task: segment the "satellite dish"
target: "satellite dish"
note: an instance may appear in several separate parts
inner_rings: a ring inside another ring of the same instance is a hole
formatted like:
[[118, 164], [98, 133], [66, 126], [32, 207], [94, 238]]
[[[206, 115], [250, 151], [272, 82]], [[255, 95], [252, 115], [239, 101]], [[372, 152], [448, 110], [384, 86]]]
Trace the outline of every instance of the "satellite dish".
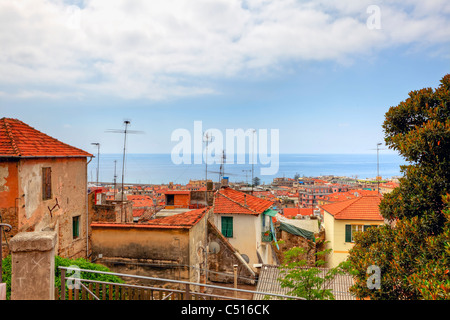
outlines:
[[220, 245], [216, 242], [212, 241], [214, 242], [210, 242], [209, 247], [209, 251], [212, 253], [218, 253], [220, 250]]
[[245, 263], [249, 263], [249, 261], [250, 261], [248, 256], [244, 254], [241, 254], [241, 257], [247, 262]]

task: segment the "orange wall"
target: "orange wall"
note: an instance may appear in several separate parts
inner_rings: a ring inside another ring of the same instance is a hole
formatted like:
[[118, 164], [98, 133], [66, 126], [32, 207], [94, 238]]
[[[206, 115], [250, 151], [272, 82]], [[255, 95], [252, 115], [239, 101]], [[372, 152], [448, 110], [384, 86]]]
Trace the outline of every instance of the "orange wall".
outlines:
[[177, 206], [183, 206], [188, 207], [190, 203], [190, 195], [188, 194], [177, 194], [175, 195], [174, 196], [174, 205]]
[[0, 209], [7, 208], [16, 207], [16, 198], [18, 198], [18, 161], [7, 161], [5, 162], [0, 162]]

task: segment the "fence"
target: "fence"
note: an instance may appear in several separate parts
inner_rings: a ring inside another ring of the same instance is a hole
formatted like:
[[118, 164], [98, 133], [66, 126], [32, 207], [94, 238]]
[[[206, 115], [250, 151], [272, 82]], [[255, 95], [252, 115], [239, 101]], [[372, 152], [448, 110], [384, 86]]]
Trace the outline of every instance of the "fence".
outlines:
[[[272, 293], [226, 287], [207, 284], [167, 279], [149, 277], [126, 274], [82, 269], [67, 267], [58, 267], [61, 271], [61, 288], [55, 288], [55, 299], [59, 300], [250, 300], [243, 297], [244, 295], [251, 296], [250, 301], [256, 295], [265, 297], [270, 295], [279, 299], [288, 299], [303, 300], [305, 299], [281, 294]], [[77, 271], [81, 272], [102, 274], [116, 276], [120, 278], [129, 278], [139, 281], [151, 281], [156, 283], [160, 283], [161, 286], [151, 286], [136, 284], [107, 282], [88, 279], [81, 279], [80, 277], [66, 276], [66, 271]], [[170, 284], [179, 288], [162, 288]]]

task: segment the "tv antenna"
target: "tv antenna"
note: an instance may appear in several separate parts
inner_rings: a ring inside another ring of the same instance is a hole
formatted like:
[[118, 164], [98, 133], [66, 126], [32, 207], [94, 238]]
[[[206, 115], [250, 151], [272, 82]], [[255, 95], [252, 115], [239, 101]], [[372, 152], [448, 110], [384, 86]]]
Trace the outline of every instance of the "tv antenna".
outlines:
[[208, 187], [207, 189], [208, 183], [207, 177], [208, 169], [207, 171], [208, 161], [208, 145], [212, 140], [212, 136], [211, 138], [208, 132], [205, 132], [204, 135], [204, 140], [206, 149], [205, 150], [205, 190], [206, 188], [205, 195], [205, 205], [207, 208], [208, 204], [207, 197], [208, 191], [207, 193]]
[[91, 143], [91, 145], [93, 145], [97, 147], [98, 149], [97, 163], [96, 180], [96, 186], [99, 187], [99, 174], [100, 158], [100, 143]]
[[116, 168], [117, 160], [114, 160], [114, 199], [115, 201], [116, 193], [116, 178], [117, 180]]
[[376, 148], [377, 149], [370, 149], [373, 150], [377, 150], [377, 178], [376, 176], [377, 184], [377, 191], [379, 195], [379, 187], [381, 176], [380, 178], [379, 169], [379, 150], [385, 150], [385, 148], [380, 149], [379, 146], [383, 144], [381, 143], [377, 143]]
[[127, 134], [143, 134], [144, 132], [142, 131], [128, 130], [128, 126], [131, 124], [131, 120], [124, 120], [125, 129], [124, 130], [116, 129], [109, 129], [105, 132], [112, 133], [122, 133], [124, 134], [123, 155], [122, 172], [121, 191], [121, 218], [123, 221], [123, 212], [124, 182], [125, 161], [126, 149]]

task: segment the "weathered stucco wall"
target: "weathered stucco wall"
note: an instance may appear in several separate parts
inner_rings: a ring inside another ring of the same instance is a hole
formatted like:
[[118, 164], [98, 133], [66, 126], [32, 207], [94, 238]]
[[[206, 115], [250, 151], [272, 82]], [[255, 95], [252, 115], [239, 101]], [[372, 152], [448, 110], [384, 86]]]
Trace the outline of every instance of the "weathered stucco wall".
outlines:
[[[2, 161], [0, 165], [0, 205], [3, 221], [12, 225], [13, 229], [8, 236], [12, 236], [20, 232], [55, 230], [58, 235], [56, 249], [57, 254], [65, 257], [74, 258], [86, 255], [86, 211], [87, 177], [86, 158], [44, 158], [22, 159], [15, 162]], [[42, 170], [45, 167], [51, 168], [51, 197], [47, 200], [43, 200], [43, 183]], [[72, 218], [79, 216], [79, 236], [73, 239]]]
[[[195, 225], [189, 230], [189, 237], [190, 241], [189, 246], [189, 258], [190, 264], [195, 268], [191, 268], [190, 278], [192, 282], [199, 282], [204, 280], [204, 275], [203, 277], [205, 266], [205, 250], [207, 250], [206, 238], [207, 230], [207, 218], [205, 217]], [[199, 270], [202, 269], [202, 271]]]
[[12, 230], [6, 233], [6, 238], [2, 237], [3, 242], [2, 252], [4, 258], [10, 253], [6, 244], [7, 240], [19, 232], [18, 231], [17, 203], [19, 199], [18, 182], [18, 161], [10, 160], [12, 161], [0, 160], [0, 208], [1, 222], [10, 224], [12, 226]]
[[190, 262], [190, 252], [189, 233], [188, 229], [172, 229], [142, 228], [131, 225], [124, 227], [118, 227], [107, 224], [103, 226], [92, 225], [92, 257], [101, 257], [98, 262], [106, 265], [116, 272], [132, 271], [139, 267], [140, 275], [165, 277], [185, 280], [194, 279], [195, 275], [192, 269], [184, 267], [196, 262]]

